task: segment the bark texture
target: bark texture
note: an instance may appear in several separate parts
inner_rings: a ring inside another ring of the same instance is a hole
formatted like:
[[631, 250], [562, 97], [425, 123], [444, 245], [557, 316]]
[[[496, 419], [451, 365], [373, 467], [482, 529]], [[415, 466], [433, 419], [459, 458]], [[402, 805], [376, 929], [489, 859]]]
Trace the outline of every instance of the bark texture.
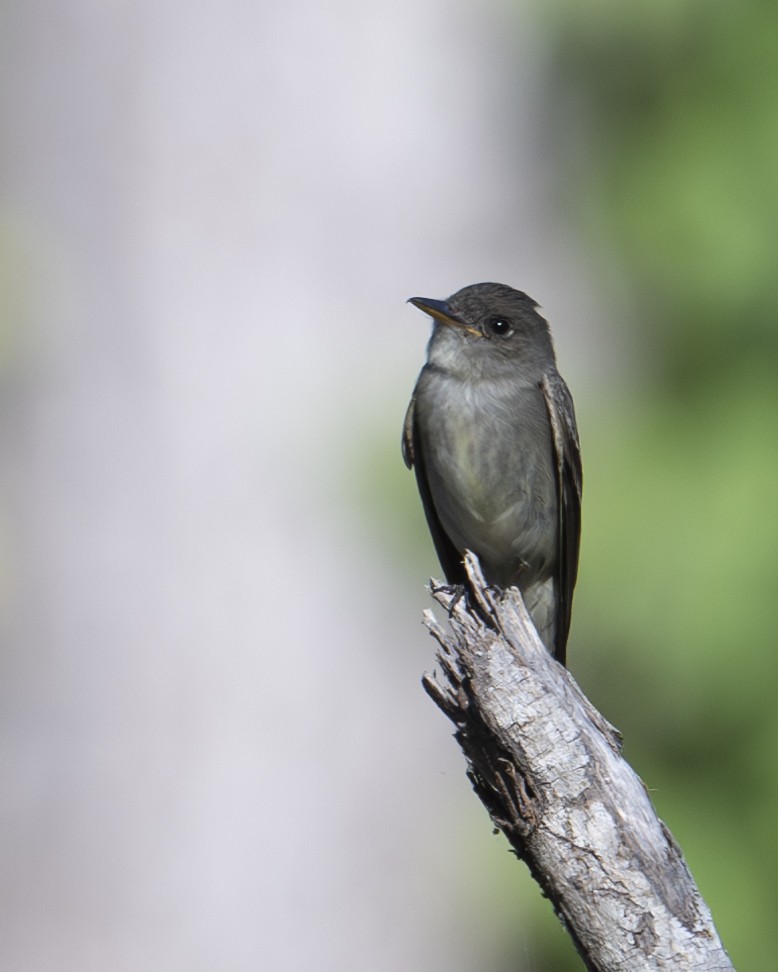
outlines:
[[571, 935], [587, 967], [600, 972], [667, 970], [729, 970], [733, 967], [719, 939], [709, 911], [669, 830], [657, 817], [644, 784], [622, 757], [619, 734], [591, 705], [568, 672], [544, 649], [515, 587], [499, 595], [486, 588], [476, 559], [468, 554], [465, 564], [478, 600], [477, 611], [443, 588], [433, 594], [450, 613], [450, 631], [441, 627], [430, 611], [424, 621], [440, 645], [441, 681], [426, 674], [422, 684], [457, 728], [456, 736], [468, 761], [468, 776], [495, 823], [527, 865]]

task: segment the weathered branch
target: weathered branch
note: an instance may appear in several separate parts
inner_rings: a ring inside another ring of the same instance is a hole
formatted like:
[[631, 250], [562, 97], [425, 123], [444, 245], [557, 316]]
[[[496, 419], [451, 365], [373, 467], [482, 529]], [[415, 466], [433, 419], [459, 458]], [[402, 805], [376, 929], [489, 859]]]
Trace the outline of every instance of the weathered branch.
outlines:
[[733, 967], [719, 939], [709, 911], [670, 832], [657, 817], [644, 785], [620, 754], [620, 735], [589, 703], [567, 670], [556, 662], [541, 643], [516, 588], [498, 596], [486, 587], [476, 559], [468, 554], [465, 565], [487, 625], [465, 602], [442, 589], [433, 594], [450, 613], [450, 634], [427, 611], [424, 621], [438, 642], [444, 681], [425, 675], [423, 683], [430, 696], [457, 727], [456, 736], [468, 760], [468, 776], [497, 827], [504, 832], [518, 856], [524, 859], [571, 935], [587, 967], [598, 972], [639, 972], [654, 970], [729, 970]]

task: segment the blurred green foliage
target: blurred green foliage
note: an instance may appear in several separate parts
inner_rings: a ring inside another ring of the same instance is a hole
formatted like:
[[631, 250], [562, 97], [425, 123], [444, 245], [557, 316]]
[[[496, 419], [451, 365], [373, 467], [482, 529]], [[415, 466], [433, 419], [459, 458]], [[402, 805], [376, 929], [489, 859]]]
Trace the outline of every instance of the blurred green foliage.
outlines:
[[626, 4], [610, 0], [580, 4], [572, 0], [560, 0], [540, 8], [551, 46], [549, 119], [566, 151], [567, 199], [575, 205], [585, 239], [599, 242], [602, 256], [622, 272], [632, 290], [634, 322], [641, 327], [643, 343], [676, 389], [708, 384], [719, 368], [727, 368], [731, 356], [777, 352], [778, 342], [775, 313], [778, 302], [778, 277], [774, 266], [778, 240], [778, 57], [778, 4], [753, 0], [737, 3], [714, 0], [635, 0]]
[[[778, 271], [778, 4], [753, 0], [738, 4], [716, 0], [596, 0], [587, 4], [560, 0], [537, 8], [549, 47], [548, 118], [560, 167], [560, 198], [607, 291], [612, 290], [639, 352], [635, 385], [584, 406], [580, 418], [585, 462], [584, 537], [572, 643], [572, 666], [589, 695], [625, 733], [627, 755], [646, 781], [658, 809], [679, 840], [737, 968], [775, 969], [773, 904], [778, 854], [773, 825], [778, 811], [777, 651], [778, 518], [775, 509], [778, 475]], [[543, 915], [535, 967], [557, 971], [582, 967]]]

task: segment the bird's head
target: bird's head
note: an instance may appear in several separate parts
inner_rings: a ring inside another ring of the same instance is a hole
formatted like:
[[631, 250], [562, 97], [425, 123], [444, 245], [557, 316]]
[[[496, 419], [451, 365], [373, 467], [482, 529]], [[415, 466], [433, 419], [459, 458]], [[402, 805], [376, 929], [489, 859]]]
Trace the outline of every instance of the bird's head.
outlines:
[[543, 373], [555, 360], [548, 322], [536, 311], [537, 304], [526, 294], [502, 284], [480, 283], [465, 287], [444, 301], [422, 298], [410, 298], [410, 302], [433, 318], [434, 326], [428, 349], [428, 362], [447, 372], [466, 378], [492, 377], [497, 378], [523, 372], [530, 376]]

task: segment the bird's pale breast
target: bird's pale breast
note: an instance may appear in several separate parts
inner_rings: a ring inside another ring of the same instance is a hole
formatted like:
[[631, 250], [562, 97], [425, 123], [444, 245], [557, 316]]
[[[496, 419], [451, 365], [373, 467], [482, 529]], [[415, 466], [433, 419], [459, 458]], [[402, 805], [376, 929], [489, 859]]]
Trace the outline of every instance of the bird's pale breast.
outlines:
[[458, 549], [473, 549], [480, 557], [488, 579], [501, 586], [518, 583], [522, 589], [550, 575], [556, 558], [556, 495], [547, 412], [538, 386], [502, 381], [467, 382], [439, 371], [429, 372], [417, 391], [419, 399], [419, 427], [431, 495], [443, 527]]

